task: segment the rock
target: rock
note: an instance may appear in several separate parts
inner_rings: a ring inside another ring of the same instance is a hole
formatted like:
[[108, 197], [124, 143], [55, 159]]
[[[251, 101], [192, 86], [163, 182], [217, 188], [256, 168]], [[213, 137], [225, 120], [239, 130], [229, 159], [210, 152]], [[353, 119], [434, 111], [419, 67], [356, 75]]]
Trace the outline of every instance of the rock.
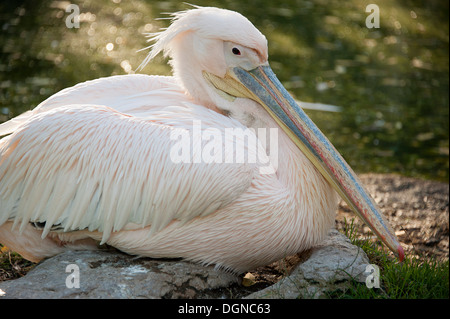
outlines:
[[[4, 293], [3, 298], [163, 298], [228, 298], [226, 291], [231, 287], [244, 290], [244, 285], [237, 284], [238, 277], [210, 266], [206, 267], [198, 264], [176, 260], [163, 260], [133, 257], [116, 251], [69, 251], [44, 261], [39, 264], [24, 277], [0, 283], [0, 293]], [[363, 282], [367, 276], [363, 274], [369, 261], [361, 249], [351, 244], [347, 238], [336, 230], [331, 230], [327, 238], [318, 246], [309, 251], [308, 256], [293, 270], [291, 274], [273, 285], [249, 295], [246, 298], [317, 298], [322, 296], [325, 292], [345, 283], [350, 277]], [[244, 296], [247, 294], [238, 292], [237, 296]], [[74, 276], [79, 273], [78, 279]]]
[[[251, 278], [246, 287], [239, 284], [235, 276], [216, 270], [212, 267], [205, 267], [187, 262], [137, 258], [116, 252], [70, 252], [51, 258], [39, 264], [23, 278], [0, 282], [0, 297], [5, 292], [4, 298], [210, 298], [229, 297], [264, 298], [315, 298], [326, 297], [326, 292], [346, 285], [350, 276], [364, 283], [367, 274], [363, 273], [369, 261], [363, 252], [351, 244], [347, 238], [333, 229], [324, 242], [299, 257], [290, 258], [296, 261], [287, 267], [281, 266], [274, 275], [270, 265], [256, 270], [256, 285]], [[448, 184], [403, 177], [398, 175], [365, 174], [360, 177], [394, 228], [406, 250], [406, 254], [411, 256], [415, 250], [448, 259], [449, 206], [448, 201], [449, 188]], [[76, 264], [80, 271], [80, 288], [66, 289], [65, 282], [70, 273], [64, 272], [69, 264]], [[338, 228], [342, 223], [343, 216], [349, 220], [354, 216], [345, 204], [341, 204], [338, 214]], [[270, 283], [258, 283], [261, 274], [271, 278]], [[294, 269], [287, 274], [283, 269]], [[355, 224], [360, 222], [356, 219]]]
[[[0, 283], [0, 295], [5, 298], [115, 298], [220, 298], [220, 288], [227, 287], [238, 281], [238, 277], [229, 273], [189, 262], [168, 260], [160, 260], [145, 258], [138, 258], [117, 252], [95, 251], [69, 251], [46, 260], [39, 264], [25, 276], [19, 279], [7, 281]], [[74, 285], [78, 282], [75, 277], [76, 271], [79, 271], [79, 288]]]
[[290, 275], [282, 279], [275, 284], [257, 292], [251, 294], [245, 298], [257, 299], [271, 298], [281, 299], [304, 298], [317, 298], [324, 297], [325, 292], [334, 290], [347, 284], [351, 278], [359, 282], [365, 282], [368, 273], [364, 273], [369, 262], [367, 255], [359, 248], [351, 244], [348, 238], [334, 229], [329, 232], [328, 236], [322, 243], [311, 250], [309, 258], [297, 266]]

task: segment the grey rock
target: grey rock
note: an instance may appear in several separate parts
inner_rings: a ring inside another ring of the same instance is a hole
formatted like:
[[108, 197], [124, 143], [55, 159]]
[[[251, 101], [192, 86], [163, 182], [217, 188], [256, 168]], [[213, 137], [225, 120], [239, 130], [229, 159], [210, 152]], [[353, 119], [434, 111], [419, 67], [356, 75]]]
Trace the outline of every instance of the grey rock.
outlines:
[[[189, 262], [168, 260], [158, 260], [146, 258], [138, 258], [117, 252], [95, 251], [69, 251], [46, 260], [39, 264], [25, 276], [19, 279], [7, 281], [0, 283], [0, 294], [3, 294], [2, 298], [108, 298], [220, 298], [220, 288], [227, 287], [238, 281], [238, 277], [229, 273]], [[77, 270], [79, 274], [78, 281], [75, 276]], [[79, 289], [74, 285], [79, 281]]]
[[[206, 267], [195, 263], [176, 260], [163, 260], [133, 257], [116, 251], [69, 251], [46, 260], [39, 264], [24, 277], [0, 283], [0, 296], [3, 290], [3, 298], [153, 298], [228, 298], [227, 292], [232, 286], [235, 290], [239, 280], [238, 276], [216, 269], [211, 266]], [[345, 283], [350, 277], [358, 281], [364, 282], [367, 275], [364, 272], [369, 261], [364, 252], [359, 248], [351, 244], [347, 238], [336, 230], [331, 230], [327, 238], [318, 246], [310, 250], [309, 254], [289, 275], [270, 287], [250, 294], [245, 298], [321, 298], [325, 292]], [[76, 272], [80, 273], [78, 279], [74, 277]], [[79, 281], [79, 286], [71, 287]]]
[[[369, 262], [364, 252], [351, 244], [347, 238], [333, 229], [323, 243], [301, 256], [301, 261], [290, 274], [271, 286], [257, 292], [241, 289], [237, 292], [233, 290], [231, 295], [223, 293], [239, 286], [235, 276], [206, 267], [186, 262], [176, 261], [140, 259], [118, 253], [94, 252], [72, 252], [51, 258], [38, 265], [23, 278], [0, 282], [0, 296], [5, 292], [4, 298], [182, 298], [238, 297], [255, 298], [317, 298], [326, 297], [326, 292], [347, 285], [351, 276], [358, 281], [364, 282], [367, 275], [364, 271]], [[411, 244], [401, 242], [406, 247], [414, 245], [414, 249], [421, 248], [421, 253], [431, 251], [439, 256], [448, 256], [448, 184], [403, 177], [398, 175], [367, 174], [360, 177], [396, 230], [411, 229], [404, 235], [413, 240]], [[70, 273], [65, 272], [66, 266], [76, 263], [80, 270], [80, 288], [66, 289], [65, 282]], [[337, 216], [354, 217], [344, 205]]]
[[359, 248], [351, 244], [348, 238], [343, 235], [333, 228], [329, 233], [327, 238], [319, 245], [313, 248], [308, 259], [300, 264], [292, 271], [290, 275], [284, 278], [275, 284], [257, 292], [251, 294], [245, 298], [268, 299], [317, 298], [321, 298], [325, 296], [325, 292], [333, 290], [348, 283], [350, 279], [360, 282], [364, 282], [369, 274], [365, 272], [369, 261], [367, 255]]

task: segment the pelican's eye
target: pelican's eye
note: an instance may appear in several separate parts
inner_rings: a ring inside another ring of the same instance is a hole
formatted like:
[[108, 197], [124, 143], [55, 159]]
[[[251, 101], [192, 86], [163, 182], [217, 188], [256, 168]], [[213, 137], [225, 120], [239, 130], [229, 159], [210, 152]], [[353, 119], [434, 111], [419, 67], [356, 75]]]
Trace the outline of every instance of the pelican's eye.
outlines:
[[232, 48], [232, 53], [235, 55], [241, 55], [241, 53], [239, 49], [235, 47]]

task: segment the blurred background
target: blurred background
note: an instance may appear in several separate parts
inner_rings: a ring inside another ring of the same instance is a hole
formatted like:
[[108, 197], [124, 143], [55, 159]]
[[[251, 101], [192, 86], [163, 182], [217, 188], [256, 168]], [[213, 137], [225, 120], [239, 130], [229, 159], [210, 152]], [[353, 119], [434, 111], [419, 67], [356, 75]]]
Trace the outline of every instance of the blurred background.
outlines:
[[[337, 105], [341, 112], [306, 111], [357, 172], [393, 173], [448, 182], [449, 172], [449, 2], [436, 0], [428, 1], [359, 0], [339, 1], [312, 0], [256, 1], [229, 0], [211, 1], [196, 0], [191, 3], [202, 6], [215, 6], [241, 12], [268, 38], [270, 62], [273, 70], [292, 95], [301, 101]], [[87, 80], [111, 75], [133, 73], [149, 51], [137, 51], [149, 45], [144, 35], [168, 26], [170, 20], [157, 20], [169, 13], [191, 8], [188, 4], [178, 1], [143, 1], [113, 0], [63, 1], [43, 0], [23, 1], [0, 1], [0, 123], [36, 106], [46, 98], [62, 89]], [[368, 15], [365, 10], [369, 3], [376, 3], [380, 9], [380, 28], [367, 29], [365, 22]], [[171, 71], [166, 61], [160, 56], [139, 73], [169, 75]], [[80, 28], [67, 28], [66, 21], [71, 13], [64, 10], [72, 2], [80, 7]]]

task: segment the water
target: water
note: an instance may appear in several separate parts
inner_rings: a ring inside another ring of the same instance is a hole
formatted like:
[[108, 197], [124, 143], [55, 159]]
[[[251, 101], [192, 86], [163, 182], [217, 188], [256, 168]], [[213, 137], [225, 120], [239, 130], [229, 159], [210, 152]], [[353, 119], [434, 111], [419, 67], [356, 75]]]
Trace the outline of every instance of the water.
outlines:
[[[268, 38], [270, 61], [272, 68], [289, 91], [299, 100], [341, 106], [341, 113], [306, 111], [357, 172], [398, 173], [404, 175], [447, 181], [449, 176], [449, 36], [448, 1], [377, 1], [380, 11], [380, 29], [366, 28], [366, 5], [374, 1], [282, 1], [260, 1], [222, 0], [218, 1], [194, 1], [199, 5], [213, 5], [237, 11], [249, 18]], [[153, 32], [168, 25], [169, 20], [154, 20], [164, 13], [182, 10], [190, 6], [177, 1], [149, 1], [94, 0], [88, 1], [70, 1], [80, 6], [80, 28], [67, 29], [66, 20], [70, 13], [64, 12], [68, 1], [12, 1], [0, 3], [0, 123], [34, 107], [47, 97], [66, 87], [94, 78], [133, 72], [145, 57], [146, 52], [136, 52], [147, 45], [143, 32]], [[170, 74], [170, 69], [162, 57], [158, 57], [141, 72], [151, 74]]]

